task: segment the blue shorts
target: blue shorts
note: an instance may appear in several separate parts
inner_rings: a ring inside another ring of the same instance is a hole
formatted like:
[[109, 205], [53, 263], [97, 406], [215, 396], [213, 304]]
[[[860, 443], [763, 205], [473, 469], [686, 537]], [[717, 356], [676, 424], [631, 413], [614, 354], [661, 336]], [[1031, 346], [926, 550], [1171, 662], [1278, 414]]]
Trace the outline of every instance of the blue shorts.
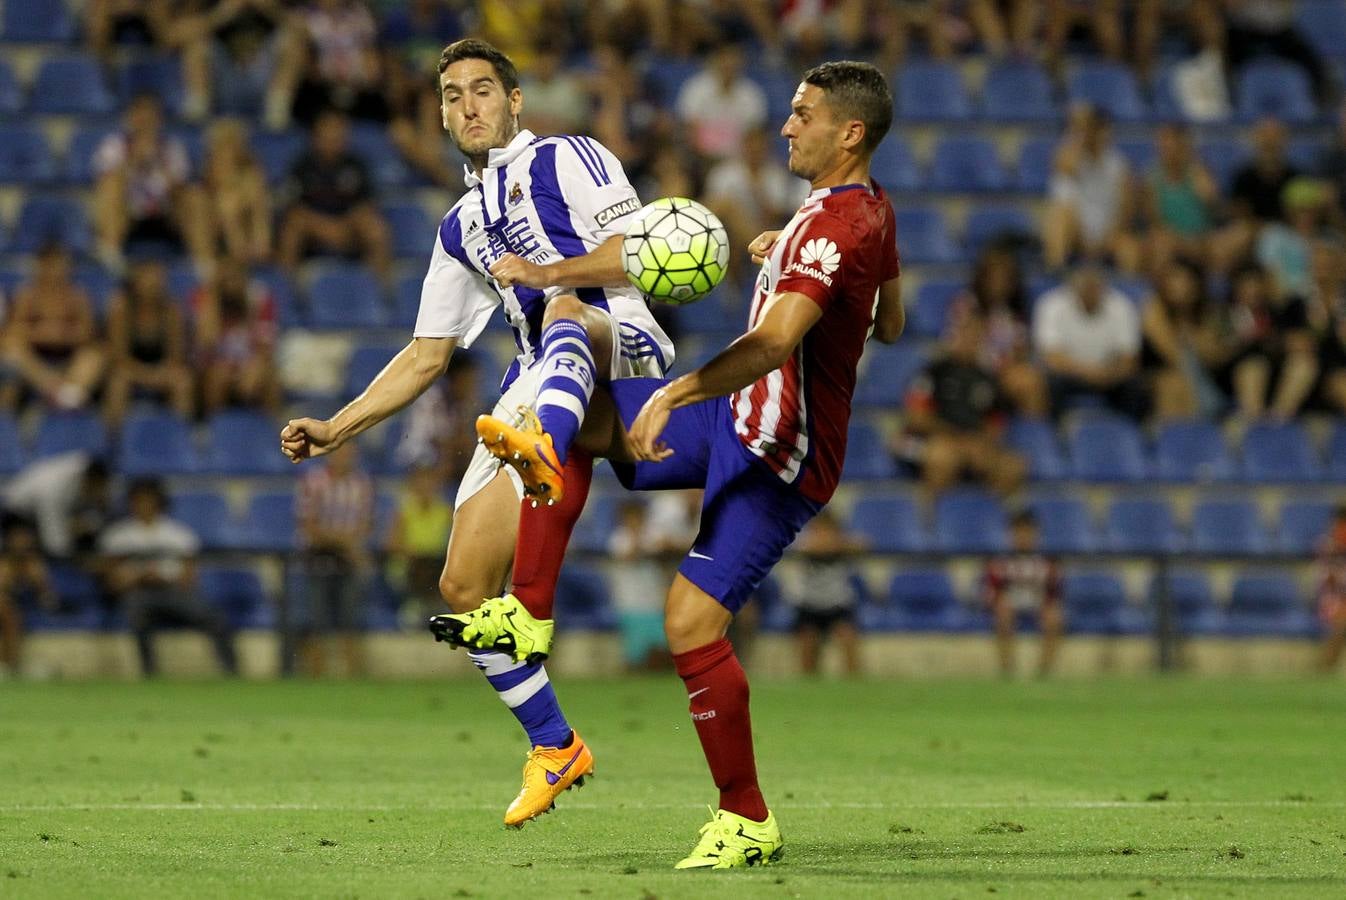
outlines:
[[[716, 398], [672, 411], [662, 439], [675, 453], [663, 462], [612, 463], [620, 482], [630, 490], [704, 489], [699, 533], [677, 571], [736, 615], [805, 524], [819, 512], [823, 505], [809, 499], [785, 482], [746, 449], [735, 432], [728, 398]], [[630, 378], [613, 381], [609, 386], [622, 422], [629, 428], [648, 397], [667, 382], [659, 379]]]

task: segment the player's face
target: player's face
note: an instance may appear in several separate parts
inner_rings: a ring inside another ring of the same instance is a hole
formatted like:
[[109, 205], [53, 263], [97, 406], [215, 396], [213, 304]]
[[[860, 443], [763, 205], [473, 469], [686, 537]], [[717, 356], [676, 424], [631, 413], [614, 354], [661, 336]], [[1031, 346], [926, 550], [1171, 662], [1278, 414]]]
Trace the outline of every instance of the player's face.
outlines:
[[507, 93], [492, 64], [487, 60], [467, 59], [452, 63], [440, 76], [440, 82], [443, 125], [460, 151], [469, 158], [484, 157], [490, 149], [505, 147], [518, 131], [517, 116], [522, 105], [522, 93], [517, 89]]
[[792, 112], [779, 133], [789, 141], [788, 167], [793, 174], [811, 181], [830, 169], [840, 148], [840, 141], [845, 125], [835, 122], [821, 89], [813, 85], [801, 83], [792, 101]]

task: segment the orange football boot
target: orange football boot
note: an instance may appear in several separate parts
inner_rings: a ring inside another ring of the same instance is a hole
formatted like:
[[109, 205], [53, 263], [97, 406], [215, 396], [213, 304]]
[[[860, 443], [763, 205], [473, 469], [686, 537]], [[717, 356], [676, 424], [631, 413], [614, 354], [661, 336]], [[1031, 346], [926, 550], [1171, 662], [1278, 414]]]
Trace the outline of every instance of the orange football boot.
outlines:
[[593, 755], [577, 732], [572, 731], [573, 739], [569, 747], [559, 748], [535, 746], [529, 753], [523, 769], [523, 783], [519, 794], [506, 810], [504, 822], [507, 827], [517, 828], [554, 808], [556, 798], [563, 792], [575, 787], [582, 787], [586, 777], [592, 777], [594, 770]]
[[480, 439], [493, 455], [518, 471], [527, 493], [535, 498], [534, 503], [543, 500], [550, 504], [560, 501], [564, 488], [562, 466], [554, 449], [552, 437], [544, 431], [535, 412], [524, 406], [519, 406], [519, 425], [507, 423], [489, 415], [480, 415], [476, 421], [476, 429]]

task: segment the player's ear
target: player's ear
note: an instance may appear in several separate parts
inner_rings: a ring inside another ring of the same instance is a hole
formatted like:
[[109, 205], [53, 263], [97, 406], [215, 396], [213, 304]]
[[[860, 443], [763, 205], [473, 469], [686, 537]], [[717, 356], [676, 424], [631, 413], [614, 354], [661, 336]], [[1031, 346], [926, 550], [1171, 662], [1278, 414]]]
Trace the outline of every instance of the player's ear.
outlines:
[[865, 135], [865, 126], [863, 121], [856, 119], [847, 122], [843, 131], [841, 144], [844, 149], [849, 150], [855, 150], [863, 143]]
[[523, 96], [520, 88], [516, 87], [509, 93], [509, 104], [511, 115], [518, 116], [522, 108], [523, 102]]

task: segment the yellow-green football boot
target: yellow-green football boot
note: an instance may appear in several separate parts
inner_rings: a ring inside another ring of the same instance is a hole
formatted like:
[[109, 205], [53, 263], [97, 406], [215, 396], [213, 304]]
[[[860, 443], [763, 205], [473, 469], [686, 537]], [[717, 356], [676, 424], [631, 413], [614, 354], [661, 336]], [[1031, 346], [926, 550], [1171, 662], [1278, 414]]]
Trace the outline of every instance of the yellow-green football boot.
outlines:
[[470, 649], [491, 650], [509, 655], [517, 661], [535, 663], [548, 658], [553, 636], [554, 624], [552, 619], [541, 620], [535, 619], [512, 593], [502, 597], [485, 600], [480, 607], [467, 613], [435, 615], [431, 617], [428, 624], [437, 641], [443, 641], [455, 646]]

